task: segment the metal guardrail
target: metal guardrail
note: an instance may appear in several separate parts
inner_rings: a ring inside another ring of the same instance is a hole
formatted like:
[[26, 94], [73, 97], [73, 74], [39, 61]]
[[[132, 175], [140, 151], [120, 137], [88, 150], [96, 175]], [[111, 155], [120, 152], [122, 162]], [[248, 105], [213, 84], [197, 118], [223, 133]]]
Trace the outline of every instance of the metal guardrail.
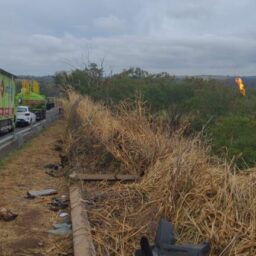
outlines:
[[46, 115], [46, 119], [32, 125], [31, 126], [21, 130], [16, 131], [0, 140], [0, 159], [4, 157], [9, 154], [13, 150], [21, 148], [26, 142], [34, 137], [42, 130], [47, 127], [59, 118], [59, 113], [58, 108], [51, 109], [53, 110], [48, 111]]

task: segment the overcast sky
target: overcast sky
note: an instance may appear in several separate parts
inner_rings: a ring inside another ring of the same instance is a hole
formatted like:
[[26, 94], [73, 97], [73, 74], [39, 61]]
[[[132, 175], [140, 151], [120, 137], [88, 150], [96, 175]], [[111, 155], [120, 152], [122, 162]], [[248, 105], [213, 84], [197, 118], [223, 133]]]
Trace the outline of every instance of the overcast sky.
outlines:
[[81, 67], [89, 61], [99, 63], [104, 59], [104, 66], [107, 74], [110, 70], [116, 72], [131, 66], [137, 66], [152, 72], [166, 71], [172, 74], [182, 75], [209, 74], [225, 74], [256, 75], [256, 0], [96, 0], [0, 0], [1, 4], [0, 25], [0, 67], [16, 74], [46, 75], [61, 70], [67, 70], [77, 67]]

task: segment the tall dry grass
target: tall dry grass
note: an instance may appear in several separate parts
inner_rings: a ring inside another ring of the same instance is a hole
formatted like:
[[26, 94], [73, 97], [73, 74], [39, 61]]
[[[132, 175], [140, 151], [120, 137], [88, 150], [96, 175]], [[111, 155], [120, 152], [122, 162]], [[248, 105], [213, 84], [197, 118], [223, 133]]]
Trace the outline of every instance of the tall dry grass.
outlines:
[[[182, 135], [182, 129], [173, 131], [158, 128], [146, 119], [146, 114], [140, 104], [136, 109], [128, 109], [123, 106], [114, 113], [104, 106], [93, 102], [88, 98], [80, 98], [74, 110], [73, 104], [78, 101], [79, 95], [71, 93], [68, 101], [64, 102], [67, 123], [66, 144], [65, 152], [68, 157], [70, 166], [74, 169], [86, 172], [96, 171], [101, 172], [110, 171], [137, 174], [141, 176], [140, 182], [133, 184], [102, 185], [96, 189], [102, 192], [89, 195], [88, 199], [94, 205], [88, 209], [93, 229], [93, 238], [99, 255], [132, 255], [134, 251], [139, 245], [139, 240], [142, 235], [148, 235], [152, 243], [159, 218], [165, 217], [175, 224], [177, 237], [179, 243], [187, 242], [194, 243], [210, 240], [212, 245], [211, 255], [256, 255], [256, 173], [254, 169], [238, 174], [234, 174], [234, 170], [226, 163], [212, 158], [200, 137], [187, 138]], [[112, 156], [107, 159], [111, 162], [104, 166], [97, 164], [105, 155]]]

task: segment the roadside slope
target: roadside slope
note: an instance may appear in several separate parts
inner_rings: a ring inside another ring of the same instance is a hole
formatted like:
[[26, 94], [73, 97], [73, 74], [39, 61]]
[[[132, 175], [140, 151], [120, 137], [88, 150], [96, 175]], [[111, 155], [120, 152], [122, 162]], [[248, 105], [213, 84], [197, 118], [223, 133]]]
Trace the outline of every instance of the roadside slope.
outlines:
[[0, 256], [15, 255], [19, 256], [24, 255], [72, 255], [72, 241], [70, 237], [58, 237], [47, 234], [47, 231], [52, 228], [52, 224], [56, 223], [61, 221], [57, 213], [49, 210], [48, 205], [52, 197], [38, 198], [31, 200], [25, 199], [27, 190], [39, 190], [47, 188], [53, 188], [57, 189], [59, 195], [67, 195], [67, 189], [64, 178], [58, 179], [48, 176], [45, 172], [45, 165], [51, 163], [59, 163], [58, 153], [54, 149], [54, 145], [57, 140], [61, 138], [63, 130], [61, 121], [60, 121], [44, 131], [21, 150], [14, 153], [8, 160], [0, 170], [0, 195], [1, 193], [0, 207], [4, 207], [12, 209], [18, 216], [16, 220], [9, 222], [0, 221], [0, 228], [1, 232], [0, 241]]
[[[84, 183], [82, 187], [87, 205], [87, 212], [91, 227], [92, 238], [98, 255], [123, 255], [131, 256], [139, 246], [139, 242], [142, 236], [147, 236], [153, 245], [159, 219], [165, 218], [175, 225], [175, 235], [179, 244], [196, 244], [208, 240], [211, 244], [211, 255], [256, 255], [255, 239], [256, 235], [256, 168], [238, 172], [232, 164], [214, 157], [209, 152], [209, 147], [200, 134], [193, 136], [189, 136], [185, 133], [187, 123], [180, 127], [164, 126], [161, 120], [153, 119], [140, 102], [135, 103], [136, 108], [126, 103], [122, 104], [111, 109], [99, 103], [95, 103], [89, 98], [71, 93], [69, 99], [64, 105], [64, 116], [67, 120], [68, 128], [63, 146], [63, 152], [68, 160], [68, 170], [79, 174], [129, 174], [141, 176], [136, 183], [117, 182], [113, 183], [100, 182]], [[70, 111], [78, 99], [81, 99], [75, 113]]]

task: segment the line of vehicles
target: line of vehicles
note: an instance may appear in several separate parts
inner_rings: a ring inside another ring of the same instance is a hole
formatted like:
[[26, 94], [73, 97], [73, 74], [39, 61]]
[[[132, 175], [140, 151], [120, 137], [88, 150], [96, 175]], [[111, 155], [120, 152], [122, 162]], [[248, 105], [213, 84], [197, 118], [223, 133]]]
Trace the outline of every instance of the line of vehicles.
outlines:
[[17, 77], [14, 75], [0, 68], [0, 132], [13, 131], [16, 126], [27, 125], [33, 124], [37, 121], [42, 120], [46, 118], [46, 110], [54, 107], [54, 99], [49, 99], [44, 95], [40, 94], [40, 87], [38, 82], [33, 80], [23, 80], [19, 81], [21, 84], [21, 88], [20, 92], [16, 92], [16, 87]]

